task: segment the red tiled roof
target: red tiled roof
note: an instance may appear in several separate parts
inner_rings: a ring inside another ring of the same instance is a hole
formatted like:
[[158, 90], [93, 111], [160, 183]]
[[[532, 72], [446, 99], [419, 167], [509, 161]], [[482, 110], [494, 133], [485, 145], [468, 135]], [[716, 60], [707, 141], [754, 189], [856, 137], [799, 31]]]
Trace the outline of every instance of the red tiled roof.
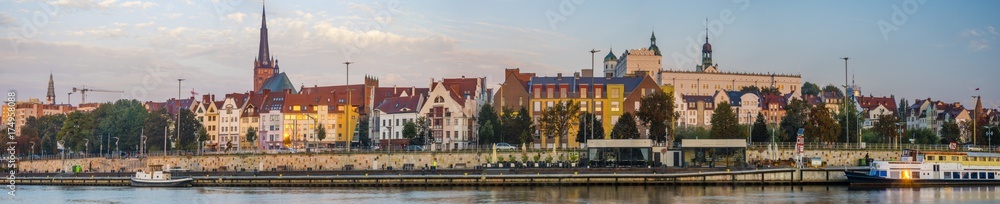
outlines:
[[865, 109], [869, 110], [874, 109], [881, 105], [885, 107], [890, 110], [895, 111], [897, 106], [896, 107], [896, 102], [894, 98], [888, 97], [877, 97], [869, 96], [867, 97], [863, 96], [857, 97], [858, 105]]
[[419, 107], [421, 100], [424, 96], [418, 95], [414, 96], [402, 97], [394, 97], [386, 98], [376, 109], [382, 112], [387, 114], [404, 113], [413, 113], [419, 111]]

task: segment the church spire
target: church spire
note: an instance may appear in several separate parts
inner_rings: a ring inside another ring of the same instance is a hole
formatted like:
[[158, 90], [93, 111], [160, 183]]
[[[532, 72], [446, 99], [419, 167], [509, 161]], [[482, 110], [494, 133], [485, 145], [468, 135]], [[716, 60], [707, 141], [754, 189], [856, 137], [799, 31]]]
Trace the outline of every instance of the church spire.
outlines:
[[55, 96], [54, 85], [53, 76], [50, 72], [50, 78], [48, 84], [48, 88], [46, 98], [46, 103], [51, 105], [55, 104]]
[[260, 31], [260, 38], [259, 53], [257, 59], [264, 67], [269, 67], [273, 66], [271, 62], [271, 57], [269, 54], [268, 37], [267, 33], [266, 20], [266, 7], [262, 7], [262, 21]]

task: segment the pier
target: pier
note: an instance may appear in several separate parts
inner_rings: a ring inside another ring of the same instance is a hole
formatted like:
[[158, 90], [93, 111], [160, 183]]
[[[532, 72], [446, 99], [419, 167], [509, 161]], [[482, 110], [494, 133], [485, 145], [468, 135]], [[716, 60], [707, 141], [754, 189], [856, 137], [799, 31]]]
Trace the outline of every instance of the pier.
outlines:
[[[565, 186], [588, 185], [842, 185], [846, 184], [845, 170], [862, 170], [867, 168], [859, 167], [836, 167], [834, 168], [812, 168], [800, 169], [790, 168], [680, 173], [591, 173], [568, 172], [574, 169], [567, 169], [562, 173], [521, 173], [511, 174], [506, 171], [476, 170], [458, 174], [454, 172], [443, 172], [431, 175], [405, 174], [388, 175], [384, 174], [366, 174], [336, 175], [310, 175], [302, 171], [290, 176], [282, 174], [261, 176], [245, 175], [213, 175], [205, 173], [202, 177], [193, 172], [190, 177], [194, 178], [193, 186], [237, 187], [383, 187], [406, 186]], [[90, 175], [90, 177], [55, 176], [45, 177], [23, 177], [18, 180], [18, 184], [29, 185], [96, 186], [130, 186], [130, 177], [119, 177]]]

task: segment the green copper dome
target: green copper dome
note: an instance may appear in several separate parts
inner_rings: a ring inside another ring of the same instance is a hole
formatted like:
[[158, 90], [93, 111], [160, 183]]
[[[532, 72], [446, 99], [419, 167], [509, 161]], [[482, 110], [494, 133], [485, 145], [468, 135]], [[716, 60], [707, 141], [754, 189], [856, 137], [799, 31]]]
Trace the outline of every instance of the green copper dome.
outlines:
[[612, 53], [614, 52], [609, 52], [604, 59], [605, 62], [612, 61], [617, 61], [617, 57]]

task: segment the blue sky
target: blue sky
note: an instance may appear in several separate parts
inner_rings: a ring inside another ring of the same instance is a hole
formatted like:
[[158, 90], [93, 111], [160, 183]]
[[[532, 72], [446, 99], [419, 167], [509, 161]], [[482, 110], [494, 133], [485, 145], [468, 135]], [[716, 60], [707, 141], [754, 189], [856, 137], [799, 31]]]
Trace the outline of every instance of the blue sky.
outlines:
[[[394, 1], [273, 1], [266, 2], [271, 53], [297, 86], [344, 84], [343, 61], [352, 61], [350, 80], [359, 83], [364, 75], [379, 77], [383, 86], [428, 86], [431, 78], [485, 76], [492, 87], [500, 82], [503, 69], [516, 67], [543, 75], [574, 72], [590, 67], [590, 49], [599, 49], [598, 61], [612, 48], [617, 56], [625, 50], [649, 46], [650, 33], [655, 31], [658, 45], [664, 54], [664, 69], [693, 70], [708, 22], [715, 63], [720, 64], [720, 71], [801, 74], [804, 80], [824, 85], [844, 83], [843, 57], [850, 57], [849, 70], [865, 94], [940, 100], [971, 105], [975, 87], [980, 87], [985, 107], [1000, 107], [1000, 53], [996, 47], [1000, 36], [1000, 1], [751, 1]], [[251, 89], [252, 63], [257, 51], [262, 1], [241, 1], [17, 0], [0, 2], [0, 79], [0, 86], [18, 92], [20, 98], [44, 98], [48, 73], [55, 75], [58, 101], [63, 104], [70, 88], [83, 86], [126, 91], [126, 95], [90, 93], [88, 101], [108, 101], [121, 97], [160, 101], [177, 95], [176, 78], [184, 78], [184, 98], [192, 88], [200, 94], [241, 92]], [[76, 93], [71, 101], [80, 102]]]

